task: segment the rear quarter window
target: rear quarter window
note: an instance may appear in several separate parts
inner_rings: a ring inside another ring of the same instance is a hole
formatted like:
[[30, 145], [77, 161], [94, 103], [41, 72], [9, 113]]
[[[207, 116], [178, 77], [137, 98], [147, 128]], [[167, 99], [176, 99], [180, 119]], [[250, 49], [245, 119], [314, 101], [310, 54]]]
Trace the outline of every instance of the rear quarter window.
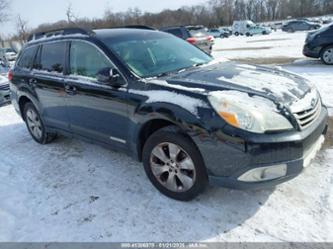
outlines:
[[18, 67], [23, 68], [30, 69], [32, 67], [35, 56], [37, 50], [37, 46], [33, 47], [31, 47], [27, 48], [23, 51], [18, 62]]

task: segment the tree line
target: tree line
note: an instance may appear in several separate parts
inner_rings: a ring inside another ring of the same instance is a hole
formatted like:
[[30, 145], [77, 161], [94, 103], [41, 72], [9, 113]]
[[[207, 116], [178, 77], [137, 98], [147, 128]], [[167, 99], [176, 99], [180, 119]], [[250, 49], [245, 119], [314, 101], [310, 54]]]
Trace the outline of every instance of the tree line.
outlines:
[[[70, 3], [64, 15], [66, 19], [53, 23], [45, 23], [34, 29], [28, 29], [27, 25], [27, 21], [18, 16], [17, 21], [17, 37], [25, 41], [29, 33], [68, 27], [79, 27], [91, 29], [115, 27], [129, 25], [145, 25], [159, 28], [164, 26], [183, 25], [202, 25], [209, 27], [228, 26], [232, 24], [234, 20], [243, 20], [248, 19], [257, 22], [280, 20], [291, 18], [309, 17], [329, 14], [333, 14], [333, 0], [208, 0], [206, 3], [192, 6], [185, 6], [175, 10], [166, 9], [158, 13], [145, 12], [138, 8], [130, 8], [126, 11], [120, 12], [115, 12], [110, 9], [106, 9], [103, 17], [90, 19], [77, 16]], [[4, 0], [0, 0], [0, 8], [2, 3], [8, 6], [8, 1]]]

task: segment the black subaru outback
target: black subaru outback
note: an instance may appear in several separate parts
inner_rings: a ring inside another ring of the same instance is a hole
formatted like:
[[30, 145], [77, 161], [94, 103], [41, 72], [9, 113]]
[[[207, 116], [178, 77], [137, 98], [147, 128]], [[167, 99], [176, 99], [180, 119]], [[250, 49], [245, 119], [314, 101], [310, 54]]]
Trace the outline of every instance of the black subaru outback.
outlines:
[[13, 104], [26, 123], [32, 138], [40, 144], [50, 143], [59, 133], [99, 143], [124, 152], [143, 162], [148, 177], [155, 187], [165, 195], [180, 200], [190, 200], [203, 191], [207, 183], [227, 187], [244, 189], [275, 185], [295, 177], [307, 166], [321, 147], [327, 127], [327, 111], [316, 88], [304, 79], [288, 72], [258, 66], [239, 64], [228, 61], [216, 60], [187, 42], [167, 33], [151, 30], [125, 28], [88, 31], [79, 29], [70, 29], [34, 34], [21, 52], [15, 66], [9, 74]]

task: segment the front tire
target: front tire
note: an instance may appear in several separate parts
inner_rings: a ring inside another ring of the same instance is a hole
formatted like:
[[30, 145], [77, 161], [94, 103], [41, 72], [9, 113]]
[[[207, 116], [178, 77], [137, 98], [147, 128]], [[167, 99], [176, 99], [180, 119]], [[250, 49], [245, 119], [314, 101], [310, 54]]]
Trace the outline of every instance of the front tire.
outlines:
[[184, 134], [175, 126], [170, 126], [159, 130], [149, 137], [143, 149], [143, 162], [146, 174], [154, 186], [163, 194], [171, 198], [182, 201], [188, 201], [193, 199], [201, 193], [207, 185], [208, 179], [203, 160], [199, 151], [191, 139]]
[[40, 144], [45, 144], [49, 143], [55, 139], [56, 135], [56, 134], [51, 133], [47, 133], [43, 122], [41, 118], [39, 113], [35, 107], [31, 102], [28, 102], [24, 107], [24, 119], [30, 134], [35, 141]]
[[333, 46], [329, 46], [329, 47], [324, 48], [321, 54], [321, 58], [322, 62], [328, 65], [333, 65]]

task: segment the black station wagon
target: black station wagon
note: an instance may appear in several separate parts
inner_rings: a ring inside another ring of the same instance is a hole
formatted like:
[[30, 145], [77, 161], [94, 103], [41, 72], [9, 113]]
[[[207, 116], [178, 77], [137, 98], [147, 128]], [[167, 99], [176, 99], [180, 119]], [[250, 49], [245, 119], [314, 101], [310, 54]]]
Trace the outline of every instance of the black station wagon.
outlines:
[[271, 186], [295, 177], [310, 163], [322, 145], [327, 127], [327, 111], [316, 88], [308, 81], [291, 73], [259, 66], [240, 64], [224, 60], [217, 60], [185, 41], [167, 33], [146, 29], [117, 28], [89, 31], [81, 29], [70, 29], [34, 34], [21, 52], [16, 64], [9, 74], [13, 105], [24, 120], [33, 139], [42, 145], [50, 142], [59, 134], [77, 137], [102, 144], [127, 153], [143, 163], [148, 177], [155, 187], [164, 194], [177, 200], [190, 200], [202, 192], [208, 183], [225, 187], [244, 189]]

